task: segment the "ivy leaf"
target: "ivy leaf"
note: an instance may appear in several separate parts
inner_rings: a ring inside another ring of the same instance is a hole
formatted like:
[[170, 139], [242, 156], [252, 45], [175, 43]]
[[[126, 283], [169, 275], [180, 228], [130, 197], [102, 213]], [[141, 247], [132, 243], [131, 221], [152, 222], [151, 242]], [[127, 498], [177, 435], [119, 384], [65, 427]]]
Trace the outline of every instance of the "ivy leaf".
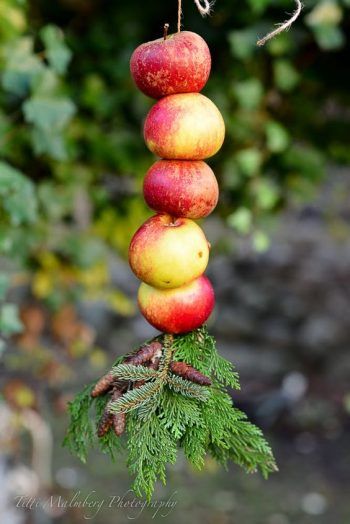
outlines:
[[46, 132], [49, 132], [53, 130], [63, 130], [75, 113], [75, 106], [69, 98], [63, 97], [55, 97], [35, 96], [23, 103], [23, 110], [26, 122], [34, 124], [38, 128]]
[[267, 121], [265, 129], [266, 134], [267, 148], [273, 153], [279, 153], [285, 150], [288, 146], [290, 142], [290, 137], [284, 126], [279, 123], [275, 121]]
[[75, 112], [75, 106], [69, 98], [58, 96], [59, 97], [40, 95], [35, 95], [23, 104], [23, 111], [26, 121], [34, 125], [34, 127], [31, 131], [31, 136], [34, 149], [37, 155], [46, 154], [57, 160], [65, 160], [67, 157], [65, 142], [62, 133], [64, 129], [71, 119]]
[[37, 200], [33, 183], [28, 179], [19, 171], [13, 168], [8, 164], [4, 162], [0, 162], [0, 205], [9, 217], [11, 224], [16, 225], [27, 222], [34, 222], [37, 217]]
[[265, 178], [256, 181], [254, 188], [256, 202], [259, 208], [265, 210], [271, 210], [277, 203], [280, 197], [280, 194], [278, 188], [272, 181], [267, 178]]
[[40, 59], [33, 53], [33, 38], [25, 37], [16, 41], [9, 46], [5, 48], [4, 52], [5, 62], [1, 82], [4, 89], [12, 94], [22, 97], [28, 93], [33, 80], [44, 68], [44, 66]]
[[242, 150], [238, 152], [235, 156], [236, 161], [241, 172], [246, 176], [250, 177], [257, 173], [259, 169], [262, 162], [262, 154], [260, 150], [256, 148], [252, 147], [253, 148], [247, 148]]
[[45, 46], [46, 50], [46, 55], [49, 62], [52, 68], [59, 74], [64, 74], [71, 59], [72, 55], [71, 51], [66, 45], [64, 41], [64, 36], [62, 31], [57, 27], [53, 25], [47, 25], [40, 31], [40, 35]]
[[270, 246], [270, 240], [268, 236], [262, 231], [259, 231], [259, 230], [254, 232], [252, 239], [253, 245], [255, 250], [259, 253], [263, 253], [267, 251]]
[[4, 336], [8, 336], [17, 333], [21, 332], [23, 327], [21, 322], [18, 316], [18, 310], [16, 305], [12, 304], [6, 304], [1, 307], [0, 313], [0, 331]]
[[316, 40], [320, 48], [324, 50], [335, 50], [341, 48], [344, 44], [346, 39], [344, 34], [342, 30], [336, 26], [330, 25], [326, 25], [322, 26], [317, 26], [312, 28]]
[[34, 151], [37, 156], [44, 154], [50, 155], [49, 156], [54, 159], [63, 161], [67, 159], [67, 153], [65, 143], [63, 136], [59, 133], [55, 133], [50, 131], [45, 132], [43, 129], [38, 128], [34, 128], [31, 133], [31, 137]]
[[299, 74], [294, 67], [290, 61], [282, 59], [277, 59], [274, 64], [274, 76], [276, 85], [281, 91], [288, 92], [294, 89], [299, 82], [300, 78]]
[[240, 207], [227, 218], [228, 224], [235, 229], [241, 234], [248, 234], [251, 228], [252, 222], [252, 215], [249, 209], [244, 207]]
[[246, 59], [250, 57], [256, 50], [256, 46], [257, 34], [254, 28], [249, 29], [237, 30], [230, 32], [228, 38], [232, 54], [237, 58], [242, 59]]
[[263, 95], [263, 87], [260, 81], [254, 78], [251, 78], [241, 82], [236, 83], [234, 90], [237, 100], [240, 106], [244, 109], [252, 110], [258, 107], [262, 99]]

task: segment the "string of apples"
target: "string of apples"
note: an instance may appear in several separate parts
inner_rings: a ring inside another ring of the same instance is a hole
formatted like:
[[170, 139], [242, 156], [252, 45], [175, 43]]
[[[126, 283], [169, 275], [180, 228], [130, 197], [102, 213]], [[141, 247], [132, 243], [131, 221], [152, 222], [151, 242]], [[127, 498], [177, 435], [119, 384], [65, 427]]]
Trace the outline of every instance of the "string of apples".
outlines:
[[111, 455], [120, 450], [122, 435], [126, 433], [129, 471], [135, 476], [133, 488], [138, 497], [145, 493], [150, 500], [157, 478], [165, 482], [165, 466], [175, 462], [177, 449], [182, 447], [189, 462], [197, 467], [203, 467], [205, 454], [210, 454], [223, 465], [229, 458], [250, 472], [260, 469], [265, 477], [277, 469], [272, 452], [260, 430], [246, 420], [246, 416], [232, 404], [231, 396], [224, 390], [228, 386], [239, 390], [238, 376], [230, 363], [218, 355], [214, 339], [204, 326], [214, 307], [215, 301], [213, 287], [204, 273], [208, 264], [210, 247], [204, 233], [196, 221], [209, 215], [216, 206], [218, 199], [218, 183], [212, 170], [205, 161], [219, 151], [224, 141], [225, 127], [221, 114], [212, 101], [200, 93], [210, 76], [211, 58], [207, 43], [194, 32], [180, 31], [168, 37], [166, 23], [163, 38], [140, 45], [131, 56], [131, 73], [136, 85], [144, 94], [157, 100], [147, 115], [144, 126], [144, 136], [147, 147], [159, 158], [149, 169], [144, 179], [143, 190], [145, 201], [155, 213], [135, 233], [129, 246], [129, 262], [134, 273], [142, 281], [138, 294], [138, 302], [145, 319], [161, 333], [129, 354], [119, 357], [111, 369], [95, 383], [86, 387], [69, 406], [71, 420], [64, 444], [84, 461], [94, 440], [90, 424], [90, 407], [94, 407], [98, 440], [101, 449]]
[[142, 281], [138, 294], [138, 301], [141, 312], [150, 324], [164, 333], [179, 334], [194, 330], [206, 322], [213, 309], [215, 301], [212, 285], [204, 273], [208, 263], [210, 246], [201, 228], [194, 220], [204, 218], [212, 212], [218, 202], [218, 184], [212, 169], [204, 161], [218, 152], [224, 141], [225, 127], [222, 115], [212, 101], [200, 93], [209, 78], [211, 66], [211, 57], [209, 49], [203, 38], [193, 32], [183, 31], [167, 36], [167, 23], [164, 28], [164, 37], [141, 45], [134, 51], [130, 63], [131, 73], [137, 87], [146, 95], [158, 100], [148, 113], [144, 126], [144, 137], [147, 147], [161, 159], [154, 163], [145, 176], [143, 190], [145, 201], [156, 214], [147, 220], [137, 231], [131, 241], [129, 251], [129, 263], [136, 276]]

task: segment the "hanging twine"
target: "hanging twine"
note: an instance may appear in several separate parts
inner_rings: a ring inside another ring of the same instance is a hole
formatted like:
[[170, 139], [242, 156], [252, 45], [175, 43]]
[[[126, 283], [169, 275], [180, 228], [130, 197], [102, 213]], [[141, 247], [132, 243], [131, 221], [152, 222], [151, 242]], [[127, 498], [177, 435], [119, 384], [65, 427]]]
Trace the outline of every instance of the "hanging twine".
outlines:
[[263, 46], [266, 42], [270, 40], [282, 32], [288, 30], [295, 21], [299, 16], [303, 7], [303, 6], [300, 0], [295, 0], [297, 8], [291, 16], [291, 18], [280, 24], [276, 24], [279, 26], [276, 29], [269, 33], [265, 36], [257, 41], [257, 45], [259, 46]]
[[[196, 5], [199, 12], [203, 17], [209, 15], [211, 11], [212, 7], [214, 3], [213, 1], [211, 2], [208, 0], [194, 0], [195, 5]], [[182, 7], [182, 0], [178, 0], [178, 26], [177, 28], [179, 33], [181, 30]]]
[[[295, 0], [296, 6], [295, 10], [289, 19], [282, 23], [278, 24], [276, 29], [272, 31], [262, 38], [257, 41], [257, 46], [263, 46], [265, 43], [284, 31], [288, 30], [291, 26], [296, 20], [299, 16], [302, 10], [303, 6], [300, 0]], [[213, 7], [214, 1], [204, 0], [194, 0], [195, 5], [196, 5], [199, 12], [203, 17], [209, 15]], [[182, 6], [182, 0], [178, 0], [178, 20], [177, 29], [179, 33], [181, 30]]]

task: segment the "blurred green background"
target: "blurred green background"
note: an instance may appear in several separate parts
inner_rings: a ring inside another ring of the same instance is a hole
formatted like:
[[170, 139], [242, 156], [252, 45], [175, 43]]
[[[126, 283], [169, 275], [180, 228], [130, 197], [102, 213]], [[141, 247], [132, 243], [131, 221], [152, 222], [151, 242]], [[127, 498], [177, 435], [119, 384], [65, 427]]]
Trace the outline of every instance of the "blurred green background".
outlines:
[[[210, 162], [220, 182], [221, 196], [217, 211], [202, 224], [213, 247], [209, 274], [215, 285], [218, 304], [210, 326], [224, 355], [233, 361], [241, 375], [242, 392], [233, 399], [268, 433], [281, 471], [267, 481], [232, 470], [224, 473], [209, 461], [203, 473], [194, 473], [181, 461], [171, 472], [168, 487], [160, 487], [154, 499], [165, 500], [175, 492], [176, 508], [165, 518], [170, 521], [265, 524], [349, 523], [350, 519], [347, 490], [350, 482], [349, 461], [350, 366], [348, 321], [350, 310], [350, 188], [349, 184], [350, 78], [348, 67], [349, 0], [310, 0], [292, 29], [259, 49], [255, 42], [294, 9], [291, 1], [277, 0], [217, 1], [212, 17], [202, 20], [192, 1], [184, 2], [183, 28], [200, 33], [209, 43], [213, 60], [212, 76], [204, 91], [222, 110], [228, 132], [223, 149]], [[154, 333], [136, 309], [137, 282], [127, 265], [126, 256], [131, 235], [150, 214], [142, 199], [142, 178], [153, 160], [142, 139], [142, 121], [153, 102], [137, 91], [129, 75], [129, 57], [138, 44], [160, 37], [166, 21], [176, 30], [177, 2], [77, 0], [42, 1], [0, 0], [0, 295], [1, 367], [0, 478], [6, 488], [0, 502], [1, 523], [72, 523], [84, 521], [84, 508], [13, 508], [13, 498], [19, 494], [72, 496], [78, 490], [99, 500], [126, 492], [129, 481], [122, 461], [114, 466], [98, 454], [84, 467], [59, 446], [67, 423], [66, 404], [84, 383], [103, 373], [115, 358]], [[129, 521], [128, 509], [103, 507], [93, 519], [97, 524]], [[148, 522], [163, 518], [147, 507], [138, 518]]]

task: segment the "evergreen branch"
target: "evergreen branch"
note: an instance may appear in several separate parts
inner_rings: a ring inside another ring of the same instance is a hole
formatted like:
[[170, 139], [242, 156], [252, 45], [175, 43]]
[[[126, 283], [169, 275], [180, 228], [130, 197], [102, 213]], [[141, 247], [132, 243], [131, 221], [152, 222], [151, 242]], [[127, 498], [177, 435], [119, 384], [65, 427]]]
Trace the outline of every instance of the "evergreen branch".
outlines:
[[[225, 466], [230, 459], [250, 473], [259, 469], [265, 477], [277, 469], [272, 452], [260, 429], [248, 421], [246, 415], [233, 405], [231, 397], [226, 391], [226, 385], [239, 388], [238, 376], [232, 364], [218, 355], [214, 339], [204, 326], [188, 334], [175, 336], [165, 335], [158, 340], [163, 346], [158, 371], [150, 368], [132, 365], [120, 357], [112, 370], [116, 379], [124, 379], [123, 385], [130, 380], [136, 382], [150, 380], [146, 384], [128, 391], [116, 400], [106, 400], [106, 396], [90, 397], [93, 385], [87, 386], [70, 405], [71, 421], [64, 444], [85, 462], [88, 448], [94, 443], [96, 429], [91, 423], [89, 413], [91, 407], [95, 406], [95, 426], [105, 410], [115, 414], [128, 413], [126, 420], [127, 443], [129, 451], [128, 465], [135, 478], [133, 488], [138, 496], [145, 495], [150, 500], [156, 480], [160, 480], [165, 483], [167, 464], [175, 463], [178, 446], [183, 448], [185, 455], [194, 467], [201, 468], [208, 453]], [[198, 384], [171, 373], [171, 365], [173, 361], [186, 363], [213, 380], [210, 388]], [[122, 440], [111, 431], [96, 441], [100, 449], [115, 459], [115, 453], [121, 450]], [[136, 358], [144, 358], [145, 353], [141, 352]]]
[[139, 407], [137, 411], [137, 415], [140, 421], [146, 421], [150, 419], [157, 409], [159, 404], [160, 397], [159, 393], [157, 394], [156, 394], [152, 397], [148, 399], [148, 401], [143, 404]]
[[176, 337], [173, 346], [175, 351], [174, 360], [179, 361], [183, 361], [197, 369], [205, 375], [210, 375], [215, 377], [217, 383], [237, 389], [240, 389], [238, 374], [234, 369], [233, 364], [222, 357], [217, 352], [215, 339], [209, 333], [205, 325], [187, 334]]
[[201, 427], [203, 425], [200, 406], [199, 402], [195, 399], [188, 398], [178, 394], [167, 388], [165, 388], [161, 396], [159, 404], [158, 415], [162, 425], [172, 433], [176, 439], [180, 439], [185, 432], [187, 428], [192, 426]]
[[152, 396], [157, 394], [161, 389], [164, 385], [159, 381], [155, 381], [157, 382], [148, 383], [138, 388], [130, 390], [119, 398], [118, 400], [109, 402], [108, 406], [108, 410], [112, 413], [126, 413], [140, 407], [149, 401]]
[[165, 427], [161, 423], [157, 415], [153, 414], [146, 422], [140, 421], [135, 412], [128, 415], [128, 424], [127, 428], [128, 436], [128, 466], [130, 470], [135, 476], [135, 480], [133, 484], [133, 489], [138, 497], [145, 495], [148, 501], [152, 498], [155, 483], [159, 478], [165, 485], [166, 477], [166, 464], [175, 464], [177, 453], [177, 441]]
[[70, 423], [65, 437], [63, 442], [63, 446], [68, 448], [70, 452], [76, 455], [82, 462], [86, 462], [89, 447], [92, 446], [94, 438], [94, 429], [90, 420], [89, 413], [93, 400], [90, 394], [95, 384], [95, 382], [86, 386], [75, 398], [68, 406], [68, 411], [70, 415]]
[[113, 376], [119, 379], [129, 381], [147, 380], [156, 378], [158, 374], [156, 370], [145, 367], [141, 365], [124, 364], [120, 364], [117, 366], [112, 368], [111, 373]]
[[198, 385], [194, 383], [177, 376], [170, 374], [167, 379], [167, 383], [170, 388], [177, 393], [181, 393], [181, 394], [191, 398], [194, 398], [202, 402], [206, 402], [209, 395], [208, 390], [206, 387]]

